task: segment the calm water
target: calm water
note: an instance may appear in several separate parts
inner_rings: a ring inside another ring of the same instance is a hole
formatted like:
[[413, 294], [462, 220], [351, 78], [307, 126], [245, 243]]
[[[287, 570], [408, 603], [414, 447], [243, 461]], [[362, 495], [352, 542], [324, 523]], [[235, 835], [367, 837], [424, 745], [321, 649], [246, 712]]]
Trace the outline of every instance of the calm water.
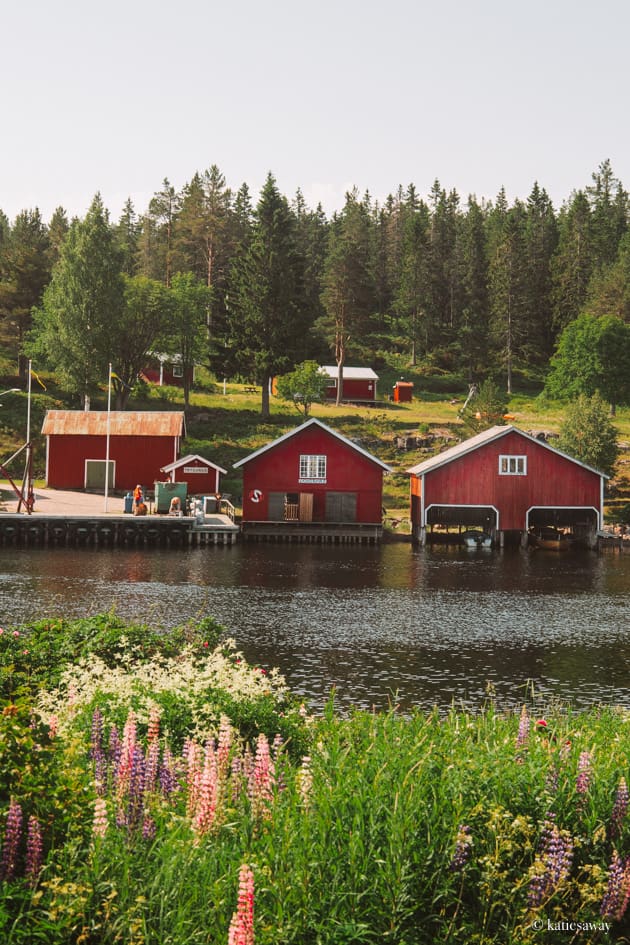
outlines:
[[537, 551], [473, 551], [441, 548], [412, 550], [406, 543], [379, 547], [260, 545], [202, 548], [180, 553], [168, 551], [0, 549], [0, 620], [6, 625], [52, 615], [84, 615], [114, 608], [122, 616], [167, 627], [207, 614], [215, 616], [229, 631], [250, 661], [280, 667], [294, 691], [302, 694], [319, 710], [334, 686], [338, 704], [385, 707], [392, 696], [405, 707], [480, 703], [490, 682], [500, 704], [519, 704], [530, 679], [541, 696], [556, 696], [582, 706], [605, 700], [630, 706], [630, 623], [627, 604], [630, 587], [630, 555], [559, 554]]

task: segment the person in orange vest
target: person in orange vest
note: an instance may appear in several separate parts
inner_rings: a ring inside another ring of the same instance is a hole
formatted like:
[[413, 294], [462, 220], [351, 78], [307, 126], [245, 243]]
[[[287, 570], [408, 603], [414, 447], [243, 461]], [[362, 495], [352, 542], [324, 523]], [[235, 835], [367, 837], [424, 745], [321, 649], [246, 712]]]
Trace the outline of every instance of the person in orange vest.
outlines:
[[135, 488], [133, 493], [134, 509], [137, 515], [137, 510], [139, 505], [143, 504], [143, 493], [142, 488], [139, 483]]

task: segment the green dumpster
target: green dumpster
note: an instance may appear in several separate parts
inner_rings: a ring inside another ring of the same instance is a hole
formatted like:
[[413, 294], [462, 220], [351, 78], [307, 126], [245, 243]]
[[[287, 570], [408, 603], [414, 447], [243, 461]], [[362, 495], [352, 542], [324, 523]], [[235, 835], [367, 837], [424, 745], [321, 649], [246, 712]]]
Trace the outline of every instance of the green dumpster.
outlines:
[[172, 499], [176, 497], [180, 498], [181, 510], [185, 512], [187, 493], [187, 483], [169, 482], [155, 482], [155, 512], [158, 514], [168, 514], [171, 506]]

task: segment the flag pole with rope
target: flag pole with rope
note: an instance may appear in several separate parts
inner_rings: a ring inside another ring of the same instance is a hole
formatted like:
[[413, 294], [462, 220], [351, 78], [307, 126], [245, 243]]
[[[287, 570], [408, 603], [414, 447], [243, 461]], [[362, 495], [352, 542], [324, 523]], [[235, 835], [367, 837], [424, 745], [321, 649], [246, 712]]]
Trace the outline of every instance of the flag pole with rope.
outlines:
[[106, 442], [106, 457], [105, 480], [104, 509], [104, 513], [108, 512], [109, 473], [110, 439], [110, 425], [111, 403], [112, 365], [110, 361], [108, 371], [108, 390], [107, 413]]

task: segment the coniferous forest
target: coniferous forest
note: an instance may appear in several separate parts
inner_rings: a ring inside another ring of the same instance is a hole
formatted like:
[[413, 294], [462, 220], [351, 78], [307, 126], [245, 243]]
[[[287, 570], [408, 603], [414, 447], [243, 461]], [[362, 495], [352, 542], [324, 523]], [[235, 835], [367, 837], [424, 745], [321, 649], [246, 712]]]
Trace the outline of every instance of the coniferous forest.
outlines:
[[[562, 334], [587, 314], [618, 330], [602, 346], [602, 359], [615, 363], [620, 385], [606, 397], [613, 403], [627, 403], [630, 392], [623, 389], [630, 314], [630, 272], [629, 197], [608, 161], [603, 162], [584, 186], [555, 208], [543, 186], [535, 182], [527, 199], [509, 202], [502, 188], [492, 201], [461, 195], [435, 181], [428, 195], [422, 197], [414, 185], [399, 187], [381, 204], [368, 193], [348, 192], [343, 209], [328, 217], [321, 207], [308, 207], [300, 191], [288, 198], [270, 173], [258, 197], [245, 184], [233, 191], [216, 165], [192, 177], [179, 192], [165, 179], [145, 209], [127, 202], [119, 219], [113, 220], [98, 193], [83, 218], [70, 219], [61, 206], [46, 222], [36, 208], [24, 209], [13, 221], [0, 211], [0, 338], [6, 355], [24, 378], [28, 359], [55, 372], [62, 387], [80, 403], [99, 388], [111, 362], [115, 368], [117, 408], [122, 409], [149, 351], [178, 352], [184, 365], [204, 364], [219, 377], [241, 378], [263, 386], [262, 413], [267, 412], [266, 381], [309, 358], [324, 363], [380, 365], [394, 353], [408, 364], [457, 375], [470, 382], [492, 376], [509, 395], [518, 376], [544, 380]], [[556, 387], [567, 388], [560, 374]]]

